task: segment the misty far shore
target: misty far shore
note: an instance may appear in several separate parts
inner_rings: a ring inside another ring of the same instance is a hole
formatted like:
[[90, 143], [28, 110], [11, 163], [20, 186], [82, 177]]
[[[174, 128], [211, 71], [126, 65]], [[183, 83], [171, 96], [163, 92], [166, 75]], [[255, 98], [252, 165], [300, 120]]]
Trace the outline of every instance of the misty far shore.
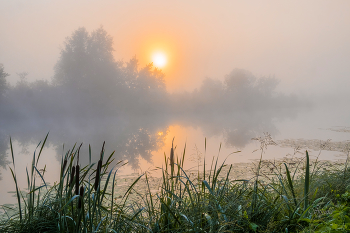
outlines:
[[163, 145], [169, 125], [176, 124], [203, 128], [207, 136], [224, 135], [226, 145], [242, 148], [261, 132], [278, 132], [273, 122], [296, 117], [298, 113], [312, 104], [292, 94], [287, 95], [276, 91], [278, 80], [272, 77], [256, 78], [251, 72], [241, 69], [234, 69], [226, 75], [224, 81], [206, 78], [200, 87], [192, 92], [168, 93], [165, 87], [165, 74], [151, 64], [139, 68], [137, 57], [132, 58], [127, 62], [115, 61], [113, 55], [113, 38], [101, 27], [89, 33], [85, 28], [78, 28], [65, 42], [54, 69], [55, 73], [51, 80], [30, 82], [26, 81], [27, 72], [18, 73], [20, 80], [13, 87], [6, 82], [13, 74], [7, 74], [4, 65], [0, 69], [0, 120], [2, 126], [0, 130], [0, 165], [5, 167], [9, 136], [24, 145], [40, 141], [45, 134], [50, 131], [50, 144], [56, 146], [59, 152], [63, 143], [68, 148], [73, 145], [68, 143], [79, 142], [90, 143], [94, 149], [104, 140], [108, 141], [107, 146], [114, 145], [111, 149], [116, 150], [116, 158], [126, 160], [135, 168], [138, 166], [138, 155], [151, 162], [152, 152]]

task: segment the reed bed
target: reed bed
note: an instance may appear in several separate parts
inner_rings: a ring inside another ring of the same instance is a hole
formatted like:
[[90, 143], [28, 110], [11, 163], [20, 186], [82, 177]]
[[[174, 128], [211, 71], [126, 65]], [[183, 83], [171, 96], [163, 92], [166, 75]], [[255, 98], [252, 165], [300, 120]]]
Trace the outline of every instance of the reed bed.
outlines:
[[183, 169], [186, 156], [186, 148], [176, 157], [174, 145], [170, 150], [169, 158], [165, 155], [158, 188], [153, 188], [155, 179], [147, 172], [135, 178], [121, 193], [118, 176], [118, 168], [124, 165], [123, 161], [115, 162], [112, 154], [106, 156], [103, 144], [98, 161], [93, 162], [90, 147], [89, 152], [89, 164], [83, 165], [79, 163], [80, 149], [81, 145], [68, 150], [62, 158], [59, 180], [50, 186], [45, 181], [45, 169], [41, 170], [37, 167], [48, 135], [37, 147], [38, 154], [34, 153], [31, 166], [27, 170], [27, 190], [19, 189], [15, 169], [15, 158], [11, 139], [10, 143], [12, 162], [10, 169], [16, 189], [17, 205], [1, 205], [4, 214], [0, 222], [0, 232], [176, 232], [350, 232], [350, 171], [348, 167], [348, 160], [341, 166], [325, 169], [319, 161], [310, 162], [307, 150], [303, 159], [278, 164], [263, 160], [263, 153], [269, 141], [261, 140], [261, 156], [250, 179], [234, 179], [231, 173], [235, 170], [234, 165], [219, 164], [217, 156], [207, 166], [204, 158], [202, 170], [191, 174]]

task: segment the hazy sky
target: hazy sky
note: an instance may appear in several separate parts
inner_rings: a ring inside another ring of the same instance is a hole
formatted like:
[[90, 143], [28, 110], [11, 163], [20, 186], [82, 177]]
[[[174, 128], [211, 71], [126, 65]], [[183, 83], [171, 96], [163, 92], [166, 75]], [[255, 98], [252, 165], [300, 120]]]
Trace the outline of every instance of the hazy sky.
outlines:
[[282, 90], [318, 93], [346, 91], [349, 84], [350, 62], [350, 2], [346, 0], [342, 1], [231, 1], [114, 1], [41, 1], [37, 0], [29, 1], [0, 1], [0, 27], [1, 31], [0, 48], [0, 63], [3, 63], [6, 71], [11, 74], [9, 80], [17, 80], [16, 73], [24, 71], [29, 73], [28, 80], [47, 79], [53, 77], [53, 67], [57, 61], [65, 38], [79, 27], [85, 27], [90, 31], [102, 26], [114, 39], [115, 59], [126, 61], [136, 55], [142, 67], [151, 61], [151, 53], [158, 48], [168, 54], [168, 64], [163, 70], [166, 75], [167, 90], [172, 91], [189, 90], [200, 86], [202, 80], [206, 77], [222, 79], [234, 68], [241, 68], [251, 71], [256, 77], [274, 75], [282, 81], [278, 87]]

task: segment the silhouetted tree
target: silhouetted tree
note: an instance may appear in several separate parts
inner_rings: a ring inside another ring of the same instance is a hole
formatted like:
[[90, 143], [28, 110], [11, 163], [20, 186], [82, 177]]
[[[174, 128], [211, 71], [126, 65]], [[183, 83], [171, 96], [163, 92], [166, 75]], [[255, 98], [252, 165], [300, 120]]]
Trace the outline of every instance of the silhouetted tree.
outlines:
[[61, 52], [61, 55], [55, 67], [55, 73], [53, 80], [55, 85], [60, 85], [69, 86], [76, 91], [88, 91], [95, 90], [95, 94], [102, 91], [104, 95], [109, 94], [115, 90], [114, 88], [118, 83], [118, 66], [113, 57], [113, 44], [112, 37], [101, 27], [91, 33], [88, 33], [85, 28], [79, 28], [66, 40], [65, 45]]
[[0, 100], [1, 100], [5, 92], [8, 88], [8, 83], [7, 85], [6, 77], [10, 75], [8, 74], [4, 71], [4, 68], [2, 64], [0, 64]]
[[[6, 77], [10, 75], [4, 71], [4, 67], [3, 64], [0, 64], [0, 104], [1, 102], [0, 109], [0, 119], [1, 119], [5, 116], [4, 111], [6, 111], [6, 103], [4, 98], [5, 94], [5, 93], [9, 88], [6, 78]], [[6, 165], [8, 162], [6, 159], [6, 152], [8, 148], [8, 137], [6, 137], [6, 135], [1, 126], [0, 131], [0, 166], [6, 169]], [[1, 175], [0, 178], [1, 180]]]
[[165, 91], [164, 75], [160, 69], [154, 68], [152, 63], [147, 65], [144, 68], [139, 71], [137, 81], [138, 79], [137, 84], [139, 89], [147, 90], [151, 90], [153, 91], [157, 90], [161, 91]]

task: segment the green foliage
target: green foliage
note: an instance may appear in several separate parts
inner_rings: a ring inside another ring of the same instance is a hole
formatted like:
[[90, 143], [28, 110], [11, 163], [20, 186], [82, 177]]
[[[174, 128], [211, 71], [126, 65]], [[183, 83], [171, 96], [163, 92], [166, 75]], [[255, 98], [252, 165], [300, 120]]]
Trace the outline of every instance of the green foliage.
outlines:
[[310, 227], [309, 228], [304, 230], [303, 232], [325, 233], [340, 233], [349, 232], [350, 230], [350, 207], [347, 206], [343, 204], [335, 206], [331, 209], [330, 208], [326, 208], [323, 210], [330, 212], [323, 220], [327, 220], [325, 221], [313, 221]]

